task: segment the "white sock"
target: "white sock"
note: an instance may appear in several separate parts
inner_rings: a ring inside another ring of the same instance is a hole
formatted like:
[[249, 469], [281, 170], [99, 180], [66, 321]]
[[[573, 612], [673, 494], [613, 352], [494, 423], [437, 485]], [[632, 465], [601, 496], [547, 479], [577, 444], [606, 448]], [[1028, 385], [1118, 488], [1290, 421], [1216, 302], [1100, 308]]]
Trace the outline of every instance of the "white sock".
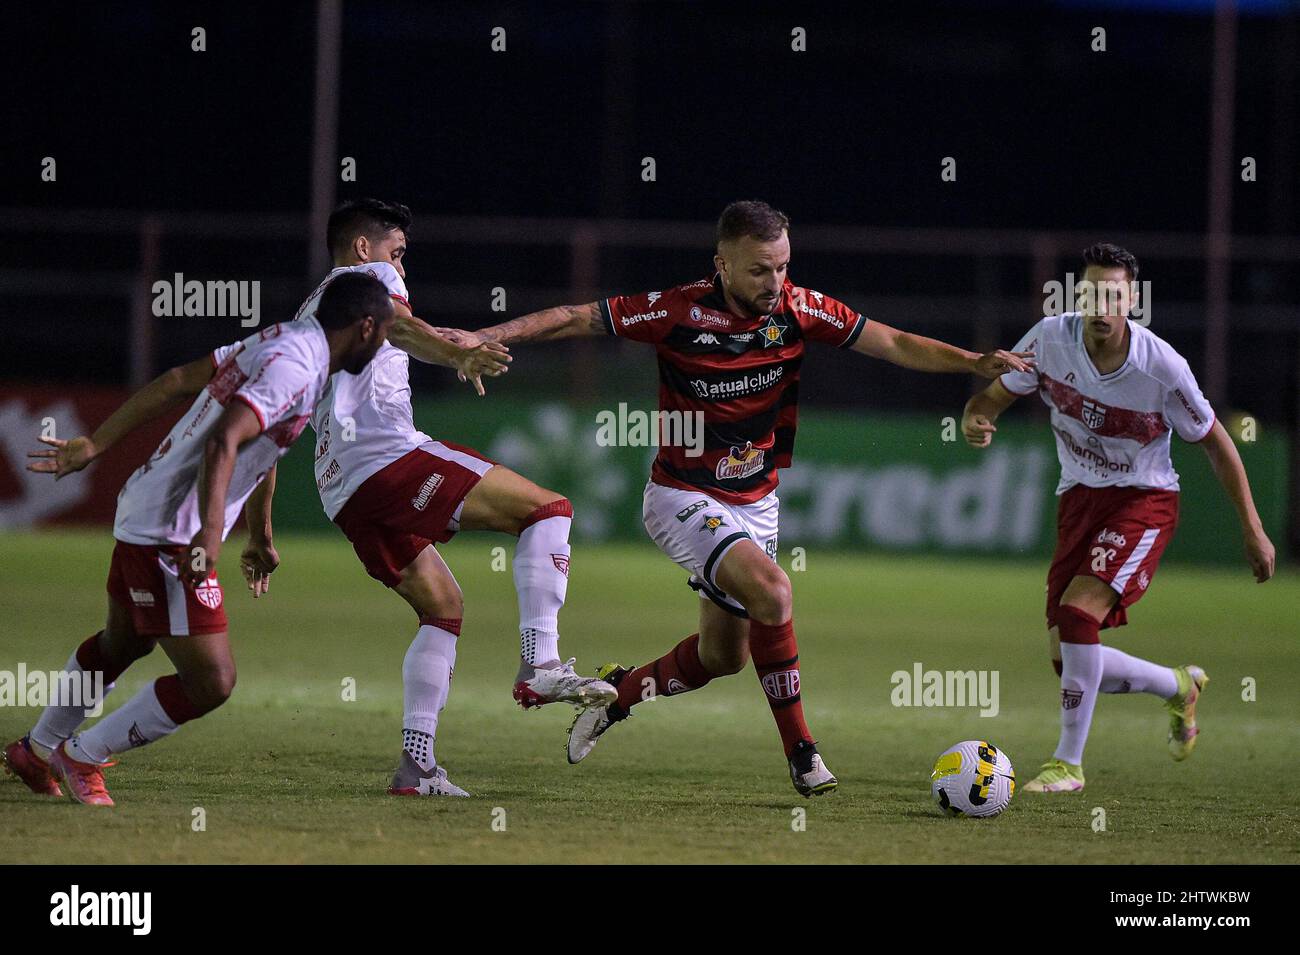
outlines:
[[569, 536], [572, 518], [556, 515], [536, 522], [523, 530], [519, 537], [513, 564], [513, 574], [519, 605], [522, 659], [525, 663], [534, 665], [558, 661], [558, 614], [566, 599], [570, 551]]
[[[46, 707], [28, 736], [34, 752], [43, 759], [48, 759], [51, 752], [63, 742], [71, 737], [87, 718], [87, 711], [96, 709], [113, 688], [115, 684], [108, 684], [103, 689], [103, 694], [98, 700], [86, 699], [79, 705], [60, 705], [52, 704]], [[65, 665], [64, 672], [75, 675], [79, 684], [93, 693], [93, 681], [85, 681], [81, 674], [85, 672], [77, 660], [77, 655], [75, 650]]]
[[1127, 654], [1113, 647], [1102, 646], [1103, 670], [1100, 691], [1104, 693], [1148, 693], [1167, 699], [1177, 693], [1177, 678], [1172, 668], [1156, 664]]
[[99, 763], [106, 762], [112, 755], [156, 741], [175, 732], [178, 726], [167, 714], [158, 698], [153, 681], [142, 688], [126, 703], [106, 716], [85, 732], [69, 740], [68, 749], [73, 758], [81, 761]]
[[1102, 674], [1102, 644], [1076, 644], [1061, 642], [1062, 662], [1062, 701], [1060, 742], [1053, 756], [1072, 765], [1080, 765], [1095, 705]]
[[435, 765], [434, 746], [439, 715], [447, 701], [456, 658], [457, 636], [444, 629], [426, 624], [421, 625], [405, 656], [403, 666], [404, 702], [403, 727], [403, 747], [426, 772]]

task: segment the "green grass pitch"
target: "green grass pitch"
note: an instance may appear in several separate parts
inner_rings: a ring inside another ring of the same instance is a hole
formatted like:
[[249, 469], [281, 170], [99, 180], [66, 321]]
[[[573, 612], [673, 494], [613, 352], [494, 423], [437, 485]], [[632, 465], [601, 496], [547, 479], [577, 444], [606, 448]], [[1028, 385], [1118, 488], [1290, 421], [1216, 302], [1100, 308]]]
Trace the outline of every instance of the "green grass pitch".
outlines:
[[[451, 698], [440, 727], [438, 758], [474, 799], [393, 799], [383, 793], [400, 747], [401, 661], [416, 624], [403, 603], [365, 576], [341, 535], [278, 540], [283, 562], [269, 598], [254, 603], [237, 584], [234, 539], [222, 558], [240, 681], [229, 704], [157, 745], [126, 754], [106, 778], [119, 806], [106, 811], [35, 797], [14, 780], [0, 777], [0, 862], [243, 862], [798, 862], [1111, 863], [1300, 862], [1300, 800], [1287, 767], [1300, 746], [1300, 585], [1290, 567], [1263, 587], [1247, 574], [1166, 565], [1114, 645], [1166, 663], [1197, 662], [1212, 676], [1201, 710], [1202, 737], [1193, 758], [1180, 765], [1168, 758], [1161, 703], [1148, 695], [1101, 698], [1085, 761], [1086, 791], [1049, 797], [1018, 793], [1006, 814], [988, 821], [942, 818], [928, 801], [928, 773], [938, 753], [964, 738], [987, 738], [1008, 752], [1023, 783], [1052, 752], [1057, 734], [1058, 692], [1041, 623], [1044, 566], [1023, 563], [809, 552], [805, 571], [793, 574], [807, 716], [841, 790], [810, 802], [793, 793], [773, 723], [751, 670], [687, 696], [643, 704], [577, 768], [563, 760], [567, 706], [522, 713], [509, 698], [518, 647], [511, 576], [492, 570], [492, 549], [508, 539], [466, 534], [443, 550], [464, 588], [467, 610]], [[99, 531], [0, 535], [0, 670], [60, 668], [74, 645], [102, 624], [110, 535]], [[695, 629], [696, 601], [681, 573], [648, 543], [575, 549], [562, 646], [587, 672], [607, 659], [640, 664]], [[998, 670], [1001, 712], [983, 719], [974, 708], [895, 708], [889, 676], [920, 662], [928, 669]], [[160, 650], [122, 677], [109, 709], [168, 667]], [[6, 741], [28, 730], [38, 711], [0, 706], [0, 730]], [[356, 680], [357, 701], [342, 700], [344, 679]], [[1255, 680], [1255, 700], [1242, 699], [1245, 679]], [[204, 810], [205, 831], [192, 828], [196, 808]]]

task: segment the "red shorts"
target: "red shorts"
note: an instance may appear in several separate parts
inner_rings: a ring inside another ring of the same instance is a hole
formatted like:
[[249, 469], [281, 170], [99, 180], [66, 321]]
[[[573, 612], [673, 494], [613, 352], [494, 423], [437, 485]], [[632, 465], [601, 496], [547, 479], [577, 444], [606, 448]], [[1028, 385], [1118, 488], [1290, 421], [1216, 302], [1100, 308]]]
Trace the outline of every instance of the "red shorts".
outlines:
[[188, 547], [175, 545], [158, 546], [133, 544], [117, 541], [113, 552], [107, 584], [107, 591], [111, 599], [130, 610], [135, 631], [142, 636], [184, 636], [225, 632], [228, 626], [222, 591], [214, 568], [207, 579], [196, 588], [185, 583], [178, 575], [177, 561], [186, 559]]
[[1101, 625], [1102, 629], [1123, 626], [1127, 621], [1126, 608], [1143, 597], [1178, 523], [1178, 492], [1126, 487], [1094, 488], [1078, 484], [1060, 496], [1058, 507], [1058, 543], [1048, 575], [1047, 596], [1047, 627], [1056, 626], [1056, 615], [1064, 592], [1074, 576], [1094, 576], [1110, 585], [1120, 597]]
[[435, 441], [411, 451], [366, 479], [352, 494], [334, 519], [347, 536], [370, 576], [393, 588], [400, 582], [400, 574], [428, 545], [448, 541], [458, 529], [458, 512], [462, 501], [494, 463], [471, 449], [444, 442]]

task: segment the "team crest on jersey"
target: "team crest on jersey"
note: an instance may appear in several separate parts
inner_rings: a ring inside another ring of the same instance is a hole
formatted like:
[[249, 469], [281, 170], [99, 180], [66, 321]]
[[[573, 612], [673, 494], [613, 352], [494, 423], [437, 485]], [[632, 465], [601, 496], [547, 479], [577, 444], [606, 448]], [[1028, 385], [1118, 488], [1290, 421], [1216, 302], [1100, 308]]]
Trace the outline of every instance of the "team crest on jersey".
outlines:
[[789, 326], [778, 321], [776, 315], [771, 315], [763, 326], [758, 330], [758, 334], [762, 337], [765, 348], [774, 345], [781, 345], [785, 343], [783, 337]]
[[707, 515], [700, 529], [709, 531], [711, 535], [715, 536], [718, 529], [727, 524], [722, 515]]
[[567, 578], [569, 574], [570, 557], [566, 555], [553, 553], [551, 556], [553, 563], [557, 570], [563, 574]]
[[1094, 431], [1098, 430], [1103, 426], [1106, 416], [1106, 407], [1094, 401], [1085, 398], [1082, 403], [1080, 418], [1084, 424]]
[[763, 471], [765, 454], [763, 449], [754, 448], [752, 442], [747, 442], [743, 449], [732, 446], [727, 457], [718, 462], [715, 473], [716, 477], [719, 481], [741, 479]]
[[1150, 582], [1150, 578], [1147, 572], [1144, 570], [1139, 573], [1137, 581], [1139, 588], [1145, 591], [1148, 587]]
[[216, 578], [210, 577], [197, 584], [194, 589], [196, 598], [201, 604], [210, 610], [216, 610], [221, 606], [223, 598], [222, 591]]

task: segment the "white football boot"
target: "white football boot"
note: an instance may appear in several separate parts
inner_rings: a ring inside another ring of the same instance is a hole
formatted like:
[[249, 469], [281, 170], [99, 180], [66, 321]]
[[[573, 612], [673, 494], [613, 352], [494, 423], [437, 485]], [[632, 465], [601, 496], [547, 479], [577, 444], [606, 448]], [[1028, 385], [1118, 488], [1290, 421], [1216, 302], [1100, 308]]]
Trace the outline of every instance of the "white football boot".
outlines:
[[567, 745], [567, 757], [570, 764], [577, 764], [590, 753], [598, 740], [614, 723], [626, 718], [627, 714], [622, 714], [618, 720], [611, 718], [610, 709], [617, 697], [616, 685], [629, 671], [617, 663], [607, 663], [598, 670], [598, 680], [605, 681], [614, 689], [614, 696], [607, 701], [580, 709], [570, 726]]
[[796, 746], [789, 762], [791, 778], [797, 792], [804, 797], [808, 797], [827, 794], [834, 791], [838, 785], [837, 779], [826, 767], [814, 744], [806, 741], [800, 741]]
[[448, 779], [445, 769], [436, 765], [429, 771], [423, 771], [408, 752], [404, 751], [387, 794], [402, 796], [442, 796], [469, 797], [469, 793], [457, 786]]
[[551, 669], [535, 668], [531, 678], [516, 682], [513, 691], [513, 697], [525, 710], [554, 702], [564, 702], [581, 707], [611, 704], [617, 697], [617, 689], [600, 677], [585, 677], [576, 673], [573, 666], [577, 658], [571, 658], [566, 662]]

